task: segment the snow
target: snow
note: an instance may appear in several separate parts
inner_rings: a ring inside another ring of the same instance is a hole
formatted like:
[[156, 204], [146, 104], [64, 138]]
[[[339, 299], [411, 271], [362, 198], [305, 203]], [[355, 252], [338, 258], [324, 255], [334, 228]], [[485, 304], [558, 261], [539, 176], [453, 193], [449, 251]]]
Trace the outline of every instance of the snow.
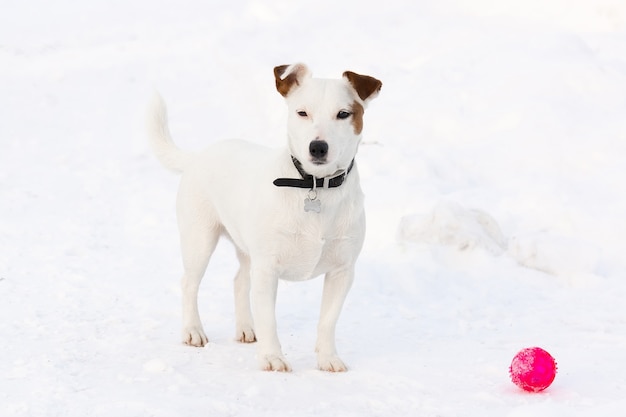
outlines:
[[[626, 406], [626, 280], [626, 169], [626, 3], [622, 0], [430, 0], [366, 3], [352, 0], [305, 2], [238, 0], [222, 4], [197, 0], [169, 1], [4, 2], [0, 19], [0, 265], [0, 416], [175, 416], [197, 414], [216, 416], [577, 416], [622, 415]], [[322, 280], [280, 284], [277, 310], [280, 338], [293, 373], [265, 373], [256, 369], [254, 346], [235, 343], [231, 284], [237, 262], [228, 243], [218, 246], [200, 292], [201, 312], [211, 343], [201, 350], [180, 344], [180, 266], [174, 205], [178, 178], [162, 169], [148, 149], [143, 126], [145, 109], [155, 87], [168, 101], [172, 131], [179, 146], [196, 150], [220, 138], [239, 137], [277, 147], [285, 141], [285, 106], [273, 84], [272, 67], [300, 61], [307, 63], [318, 77], [336, 77], [347, 69], [381, 78], [384, 88], [365, 113], [365, 139], [357, 158], [367, 205], [368, 233], [354, 284], [337, 329], [339, 351], [351, 370], [343, 375], [316, 371], [313, 351]], [[557, 359], [559, 372], [552, 386], [539, 394], [524, 393], [510, 382], [507, 369], [517, 350], [540, 345]]]

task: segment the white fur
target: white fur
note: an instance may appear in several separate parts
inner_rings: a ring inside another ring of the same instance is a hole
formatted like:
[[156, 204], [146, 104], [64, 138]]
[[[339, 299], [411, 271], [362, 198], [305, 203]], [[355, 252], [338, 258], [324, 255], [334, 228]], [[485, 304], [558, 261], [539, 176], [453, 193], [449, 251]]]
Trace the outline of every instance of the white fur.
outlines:
[[[305, 171], [317, 177], [333, 176], [337, 171], [345, 170], [355, 156], [360, 139], [349, 120], [338, 120], [337, 111], [348, 108], [356, 100], [364, 104], [345, 77], [336, 81], [311, 78], [305, 66], [299, 65], [294, 69], [301, 72], [298, 82], [286, 97], [288, 108], [288, 148], [274, 150], [242, 141], [217, 142], [201, 153], [188, 153], [177, 148], [170, 139], [165, 104], [157, 94], [150, 113], [149, 128], [151, 143], [158, 158], [168, 168], [182, 173], [177, 202], [177, 211], [184, 271], [182, 280], [183, 298], [183, 341], [191, 346], [204, 346], [208, 341], [199, 317], [197, 303], [198, 289], [210, 257], [220, 236], [228, 236], [236, 246], [240, 267], [235, 279], [236, 338], [243, 343], [258, 340], [258, 357], [261, 368], [266, 370], [287, 371], [291, 369], [282, 353], [276, 330], [275, 308], [278, 279], [303, 280], [325, 274], [325, 278], [316, 349], [319, 369], [330, 371], [345, 371], [346, 367], [337, 354], [335, 346], [335, 326], [345, 298], [353, 280], [355, 263], [364, 239], [365, 219], [358, 171], [356, 164], [341, 187], [330, 189], [317, 189], [322, 206], [321, 213], [305, 212], [303, 208], [308, 189], [277, 187], [272, 182], [277, 178], [301, 178], [291, 160], [291, 154], [300, 160]], [[309, 143], [314, 140], [325, 140], [329, 146], [326, 164], [315, 164], [309, 154]], [[298, 116], [298, 111], [307, 111], [307, 117]]]

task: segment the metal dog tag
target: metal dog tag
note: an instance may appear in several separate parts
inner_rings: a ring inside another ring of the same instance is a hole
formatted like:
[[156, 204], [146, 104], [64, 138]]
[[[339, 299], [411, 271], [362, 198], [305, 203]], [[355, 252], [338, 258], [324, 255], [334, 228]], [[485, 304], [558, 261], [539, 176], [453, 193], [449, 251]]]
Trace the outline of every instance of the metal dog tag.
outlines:
[[313, 212], [320, 213], [321, 211], [321, 201], [316, 199], [311, 200], [310, 198], [305, 198], [304, 203], [304, 211], [307, 212]]
[[308, 193], [308, 197], [304, 201], [304, 212], [312, 212], [321, 213], [321, 201], [317, 199], [317, 191], [315, 187], [315, 181], [313, 187]]

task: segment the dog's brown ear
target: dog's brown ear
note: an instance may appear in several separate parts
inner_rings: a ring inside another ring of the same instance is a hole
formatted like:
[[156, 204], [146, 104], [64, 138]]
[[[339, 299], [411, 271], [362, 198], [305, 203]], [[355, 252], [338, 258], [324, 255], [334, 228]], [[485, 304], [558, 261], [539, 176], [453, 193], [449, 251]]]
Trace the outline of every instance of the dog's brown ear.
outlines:
[[304, 78], [310, 75], [307, 67], [303, 64], [295, 64], [291, 65], [282, 65], [274, 68], [274, 74], [276, 82], [276, 87], [278, 91], [282, 96], [286, 97], [294, 87], [296, 87], [300, 85]]
[[375, 78], [365, 75], [361, 75], [350, 71], [346, 71], [342, 74], [349, 82], [362, 100], [365, 101], [375, 98], [378, 94], [382, 86], [382, 82]]

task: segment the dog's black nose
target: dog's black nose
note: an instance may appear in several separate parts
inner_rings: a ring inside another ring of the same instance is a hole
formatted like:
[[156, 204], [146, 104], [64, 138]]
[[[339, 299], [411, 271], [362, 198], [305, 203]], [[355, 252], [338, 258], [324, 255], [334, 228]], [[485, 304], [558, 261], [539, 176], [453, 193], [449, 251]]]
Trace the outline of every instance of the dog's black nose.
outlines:
[[319, 140], [315, 140], [310, 143], [309, 150], [311, 156], [315, 159], [321, 160], [326, 158], [328, 151], [328, 146], [327, 142]]

